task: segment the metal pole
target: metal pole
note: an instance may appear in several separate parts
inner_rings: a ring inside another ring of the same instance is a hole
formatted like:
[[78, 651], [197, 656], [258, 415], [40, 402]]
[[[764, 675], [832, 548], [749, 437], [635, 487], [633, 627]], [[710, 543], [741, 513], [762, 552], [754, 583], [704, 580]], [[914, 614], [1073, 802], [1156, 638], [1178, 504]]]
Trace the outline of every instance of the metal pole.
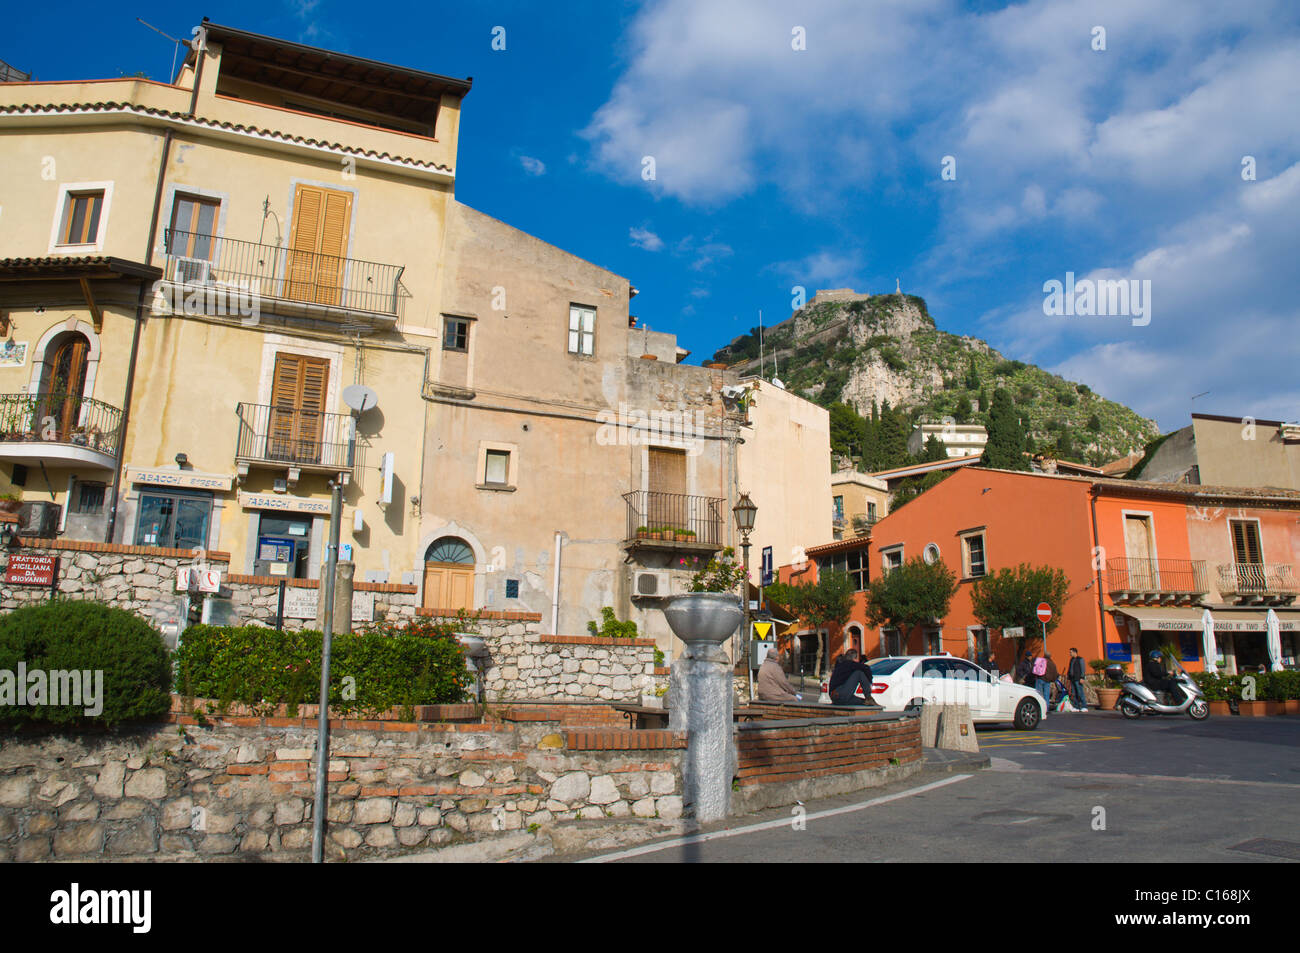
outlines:
[[749, 679], [749, 700], [752, 704], [754, 698], [752, 669], [749, 654], [751, 650], [750, 627], [750, 601], [748, 597], [749, 579], [749, 552], [750, 546], [748, 533], [744, 533], [742, 540], [743, 559], [745, 576], [742, 585], [742, 592], [744, 617], [743, 628], [743, 650], [745, 654], [745, 663]]
[[283, 631], [284, 606], [286, 594], [286, 584], [285, 580], [280, 580], [278, 584], [278, 601], [275, 627], [277, 631]]
[[330, 536], [327, 553], [326, 574], [321, 587], [321, 596], [324, 600], [320, 694], [318, 712], [318, 729], [317, 758], [313, 820], [312, 863], [323, 863], [324, 818], [326, 807], [326, 785], [329, 761], [328, 705], [330, 681], [330, 655], [332, 638], [335, 580], [337, 569], [339, 545], [342, 482], [341, 475], [330, 482], [332, 490], [330, 525]]

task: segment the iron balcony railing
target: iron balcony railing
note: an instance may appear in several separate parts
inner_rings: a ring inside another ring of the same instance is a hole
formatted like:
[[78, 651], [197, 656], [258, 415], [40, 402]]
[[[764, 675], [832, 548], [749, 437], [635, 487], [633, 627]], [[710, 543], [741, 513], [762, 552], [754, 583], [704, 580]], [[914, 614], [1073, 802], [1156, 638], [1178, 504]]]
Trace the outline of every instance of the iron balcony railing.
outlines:
[[250, 294], [261, 298], [328, 306], [354, 311], [397, 316], [400, 281], [404, 266], [371, 262], [198, 233], [170, 229], [166, 231], [166, 280], [185, 286]]
[[1300, 585], [1294, 575], [1290, 564], [1230, 563], [1218, 565], [1219, 590], [1222, 595], [1247, 596], [1292, 596], [1300, 594]]
[[239, 403], [236, 409], [238, 424], [236, 459], [240, 461], [350, 472], [353, 464], [349, 456], [353, 422], [351, 415], [321, 412], [281, 406]]
[[721, 546], [725, 503], [724, 499], [651, 491], [635, 491], [622, 495], [627, 504], [627, 539], [669, 531], [687, 536], [687, 541]]
[[1204, 560], [1164, 559], [1112, 558], [1107, 560], [1107, 575], [1108, 591], [1112, 593], [1132, 593], [1142, 595], [1204, 595], [1208, 590], [1208, 579]]
[[118, 455], [122, 413], [120, 409], [100, 401], [66, 393], [0, 395], [0, 441], [34, 441], [82, 447], [113, 456]]

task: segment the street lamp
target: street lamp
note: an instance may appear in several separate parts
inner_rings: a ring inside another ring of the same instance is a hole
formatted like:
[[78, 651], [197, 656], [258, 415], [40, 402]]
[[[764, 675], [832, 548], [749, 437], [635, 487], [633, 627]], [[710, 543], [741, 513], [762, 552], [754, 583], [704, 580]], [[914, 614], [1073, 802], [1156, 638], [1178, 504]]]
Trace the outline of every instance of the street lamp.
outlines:
[[[733, 508], [736, 525], [742, 536], [742, 544], [744, 575], [742, 583], [743, 632], [742, 643], [745, 652], [749, 652], [749, 636], [750, 622], [748, 593], [749, 577], [749, 534], [753, 530], [757, 508], [747, 493], [742, 493], [739, 501]], [[751, 671], [750, 686], [750, 694], [752, 702], [752, 669], [747, 658], [746, 667]]]

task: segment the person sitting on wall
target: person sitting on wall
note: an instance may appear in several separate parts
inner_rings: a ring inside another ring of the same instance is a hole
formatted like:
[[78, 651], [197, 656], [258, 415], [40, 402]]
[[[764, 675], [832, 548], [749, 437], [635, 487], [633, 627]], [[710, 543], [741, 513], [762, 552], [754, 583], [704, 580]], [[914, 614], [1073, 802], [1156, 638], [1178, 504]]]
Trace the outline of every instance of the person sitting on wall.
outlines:
[[758, 672], [757, 683], [757, 696], [759, 701], [772, 702], [781, 702], [800, 701], [801, 697], [790, 683], [775, 653], [768, 653]]
[[[828, 687], [834, 705], [867, 705], [879, 707], [872, 697], [872, 675], [870, 667], [859, 660], [859, 652], [855, 649], [849, 649], [836, 661]], [[859, 687], [863, 688], [863, 698], [858, 698], [856, 692]]]

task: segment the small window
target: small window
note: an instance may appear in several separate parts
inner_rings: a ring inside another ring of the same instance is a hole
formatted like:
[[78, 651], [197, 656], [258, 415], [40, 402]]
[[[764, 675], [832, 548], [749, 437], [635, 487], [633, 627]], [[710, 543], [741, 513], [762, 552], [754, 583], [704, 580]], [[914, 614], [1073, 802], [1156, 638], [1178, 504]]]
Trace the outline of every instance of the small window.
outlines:
[[834, 504], [834, 514], [836, 518], [842, 520], [844, 517], [844, 501], [842, 496], [836, 496], [833, 498]]
[[59, 244], [68, 245], [95, 244], [98, 240], [100, 220], [104, 199], [104, 191], [68, 192], [61, 229]]
[[443, 350], [466, 351], [467, 349], [469, 324], [468, 320], [453, 318], [444, 318]]
[[27, 467], [22, 464], [14, 464], [12, 469], [11, 482], [14, 487], [25, 487], [28, 474]]
[[882, 563], [882, 572], [887, 573], [893, 569], [901, 567], [903, 560], [903, 547], [898, 547], [893, 549], [882, 551], [881, 555]]
[[926, 564], [934, 565], [939, 560], [940, 556], [940, 550], [936, 543], [928, 543], [923, 550], [923, 558]]
[[505, 587], [505, 597], [509, 599], [517, 599], [519, 594], [519, 581], [516, 579], [507, 579]]
[[867, 513], [868, 519], [874, 522], [877, 518], [877, 505], [873, 502], [867, 502]]
[[579, 354], [589, 356], [594, 355], [594, 326], [595, 310], [574, 305], [570, 310], [568, 341], [568, 352], [572, 354]]
[[216, 233], [220, 202], [216, 200], [192, 195], [177, 194], [175, 198], [167, 254], [192, 259], [211, 260]]
[[984, 536], [981, 534], [964, 537], [963, 541], [965, 574], [967, 578], [976, 578], [986, 576], [986, 567], [984, 541]]
[[488, 450], [486, 454], [484, 484], [506, 485], [508, 481], [510, 453], [508, 451]]
[[75, 512], [80, 515], [97, 515], [102, 511], [105, 498], [106, 485], [102, 483], [92, 483], [87, 482], [78, 484], [78, 495]]

